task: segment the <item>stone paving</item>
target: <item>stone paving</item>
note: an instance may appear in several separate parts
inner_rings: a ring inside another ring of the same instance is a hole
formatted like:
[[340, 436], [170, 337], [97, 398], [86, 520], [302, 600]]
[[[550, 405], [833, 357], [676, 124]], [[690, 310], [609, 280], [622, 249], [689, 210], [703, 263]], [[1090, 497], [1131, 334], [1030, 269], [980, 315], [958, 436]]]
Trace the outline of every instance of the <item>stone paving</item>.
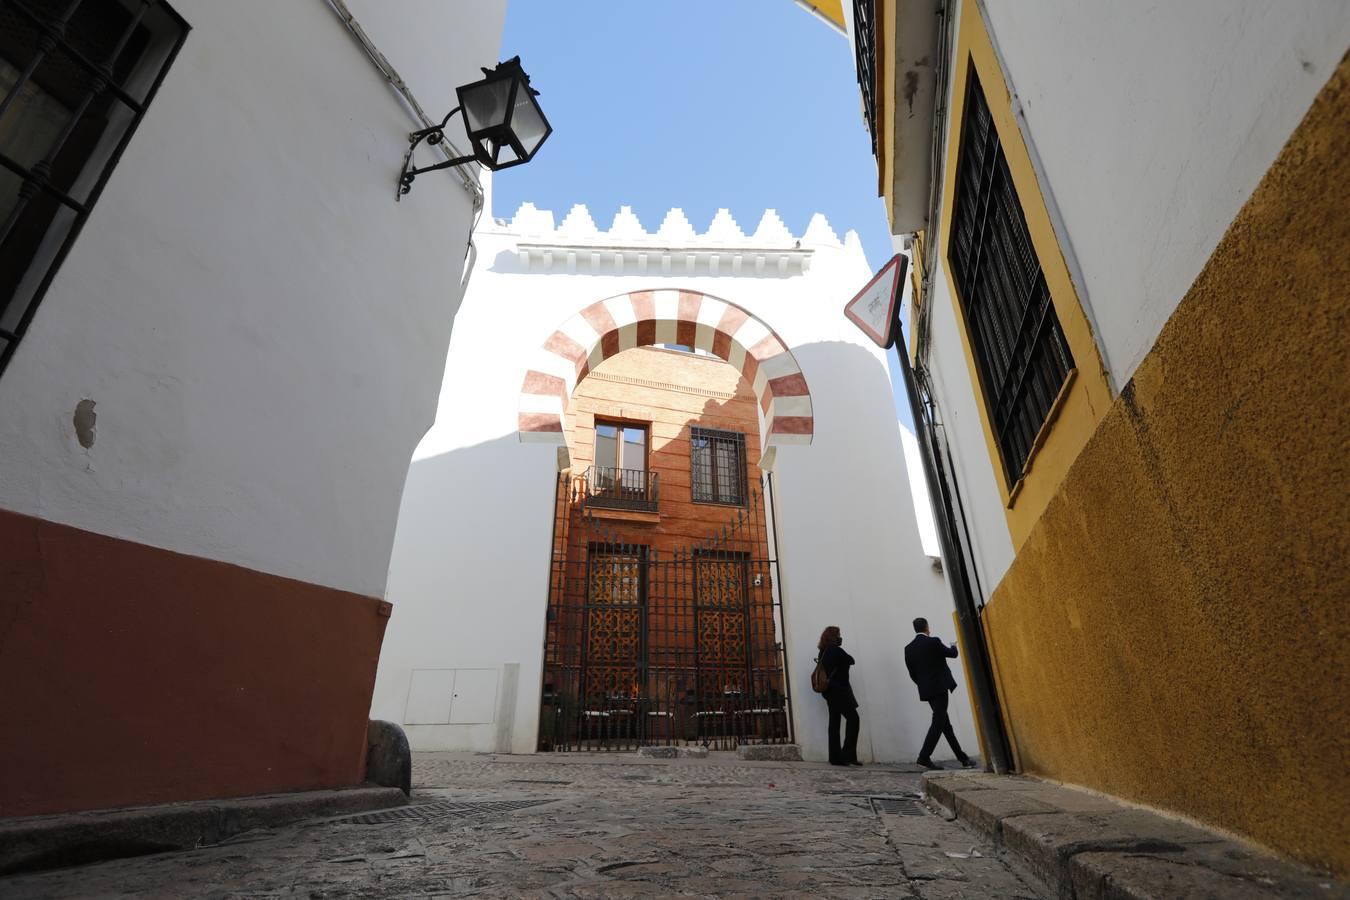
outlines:
[[[912, 803], [920, 782], [912, 767], [838, 768], [820, 764], [740, 761], [731, 754], [714, 754], [708, 759], [647, 760], [631, 754], [561, 754], [527, 757], [420, 753], [415, 760], [412, 806], [347, 823], [323, 821], [248, 833], [213, 847], [0, 879], [0, 897], [455, 897], [598, 898], [654, 897], [1039, 898], [1047, 896], [974, 832]], [[901, 800], [879, 812], [870, 796]]]

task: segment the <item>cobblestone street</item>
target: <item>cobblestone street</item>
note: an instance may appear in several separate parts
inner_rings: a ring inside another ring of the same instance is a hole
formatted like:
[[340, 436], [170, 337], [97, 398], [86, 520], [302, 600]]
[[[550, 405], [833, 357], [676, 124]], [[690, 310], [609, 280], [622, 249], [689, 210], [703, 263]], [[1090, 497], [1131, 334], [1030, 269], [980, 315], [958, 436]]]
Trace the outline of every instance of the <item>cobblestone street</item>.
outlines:
[[833, 768], [824, 764], [743, 762], [726, 753], [703, 760], [645, 760], [629, 754], [504, 757], [447, 753], [416, 756], [412, 805], [403, 809], [243, 834], [218, 846], [0, 880], [0, 897], [212, 896], [225, 897], [779, 897], [1035, 898], [1044, 896], [972, 832], [913, 803], [920, 780], [908, 767]]

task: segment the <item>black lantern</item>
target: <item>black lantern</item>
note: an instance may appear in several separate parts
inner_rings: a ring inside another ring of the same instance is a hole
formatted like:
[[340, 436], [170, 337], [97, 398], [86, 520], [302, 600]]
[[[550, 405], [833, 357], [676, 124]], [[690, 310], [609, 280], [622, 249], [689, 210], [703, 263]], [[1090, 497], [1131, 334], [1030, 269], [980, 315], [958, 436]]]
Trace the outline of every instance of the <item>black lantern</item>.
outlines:
[[[409, 193], [415, 175], [476, 161], [493, 172], [528, 162], [552, 131], [536, 99], [539, 92], [532, 89], [518, 56], [501, 63], [492, 70], [483, 68], [484, 79], [457, 88], [459, 105], [450, 111], [439, 125], [412, 133], [399, 182], [399, 195]], [[422, 168], [411, 168], [413, 150], [424, 140], [430, 145], [439, 144], [444, 138], [444, 129], [456, 112], [463, 112], [465, 128], [474, 153]]]

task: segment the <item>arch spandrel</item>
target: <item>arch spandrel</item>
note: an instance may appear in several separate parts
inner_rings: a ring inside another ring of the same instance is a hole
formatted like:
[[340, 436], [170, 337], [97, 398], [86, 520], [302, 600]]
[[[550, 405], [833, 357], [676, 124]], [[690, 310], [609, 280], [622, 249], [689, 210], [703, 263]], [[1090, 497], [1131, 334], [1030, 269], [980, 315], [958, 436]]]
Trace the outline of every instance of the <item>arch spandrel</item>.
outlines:
[[750, 384], [764, 414], [762, 450], [784, 444], [807, 444], [812, 438], [815, 425], [807, 382], [788, 346], [767, 324], [739, 306], [700, 292], [666, 289], [629, 292], [592, 303], [561, 324], [535, 353], [522, 384], [518, 412], [520, 440], [564, 445], [563, 416], [575, 386], [601, 362], [629, 348], [678, 343], [708, 352], [735, 367]]

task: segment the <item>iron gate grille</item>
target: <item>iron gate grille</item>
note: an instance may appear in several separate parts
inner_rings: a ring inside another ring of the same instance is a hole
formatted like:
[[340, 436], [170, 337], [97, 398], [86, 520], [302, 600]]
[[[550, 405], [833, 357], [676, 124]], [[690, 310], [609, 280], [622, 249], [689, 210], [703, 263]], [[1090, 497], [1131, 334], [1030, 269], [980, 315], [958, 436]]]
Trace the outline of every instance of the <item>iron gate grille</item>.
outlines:
[[1021, 477], [1026, 461], [1074, 362], [1062, 332], [985, 96], [972, 68], [957, 167], [957, 186], [949, 255], [989, 411], [1010, 489]]
[[624, 750], [646, 745], [695, 744], [729, 750], [743, 743], [786, 743], [791, 737], [781, 635], [781, 606], [776, 593], [776, 561], [769, 556], [762, 498], [757, 490], [748, 491], [747, 503], [714, 538], [666, 552], [638, 541], [653, 541], [599, 519], [586, 503], [586, 481], [563, 475], [559, 481], [547, 620], [540, 736], [540, 750]]

